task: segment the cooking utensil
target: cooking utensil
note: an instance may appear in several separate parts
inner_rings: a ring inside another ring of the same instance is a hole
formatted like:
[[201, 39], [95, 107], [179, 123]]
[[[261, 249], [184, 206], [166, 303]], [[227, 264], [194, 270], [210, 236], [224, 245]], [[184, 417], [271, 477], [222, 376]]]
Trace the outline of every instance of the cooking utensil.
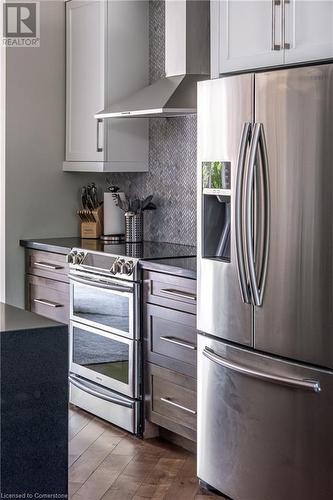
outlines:
[[106, 190], [109, 192], [114, 193], [115, 193], [121, 190], [120, 189], [118, 186], [112, 184], [111, 180], [108, 178], [105, 179], [107, 186]]
[[85, 185], [83, 188], [82, 186], [81, 193], [81, 204], [83, 209], [87, 208], [86, 207], [87, 199], [87, 191]]
[[94, 210], [95, 209], [97, 208], [99, 204], [98, 200], [98, 196], [97, 189], [95, 183], [92, 183], [91, 185], [90, 194], [93, 205]]
[[139, 211], [140, 211], [141, 204], [141, 200], [137, 198], [138, 199], [134, 199], [130, 204], [130, 211], [136, 213]]
[[147, 197], [141, 202], [141, 211], [144, 211], [148, 207], [151, 202], [153, 198], [153, 195], [151, 195]]

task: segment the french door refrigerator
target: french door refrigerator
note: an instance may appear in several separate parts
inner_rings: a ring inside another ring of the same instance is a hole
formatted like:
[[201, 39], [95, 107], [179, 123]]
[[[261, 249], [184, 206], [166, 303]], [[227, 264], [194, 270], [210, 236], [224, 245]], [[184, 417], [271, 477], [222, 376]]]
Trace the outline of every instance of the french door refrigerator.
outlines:
[[198, 428], [198, 477], [205, 483], [235, 500], [327, 500], [333, 498], [333, 146], [333, 65], [325, 65], [232, 76], [199, 83], [198, 98]]

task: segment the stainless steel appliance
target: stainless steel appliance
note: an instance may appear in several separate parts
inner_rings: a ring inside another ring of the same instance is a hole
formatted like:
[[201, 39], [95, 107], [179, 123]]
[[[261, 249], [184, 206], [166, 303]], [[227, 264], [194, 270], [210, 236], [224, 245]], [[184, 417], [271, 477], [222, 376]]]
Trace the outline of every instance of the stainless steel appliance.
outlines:
[[236, 500], [280, 500], [284, 498], [322, 500], [333, 498], [333, 478], [330, 470], [333, 462], [333, 207], [332, 187], [333, 183], [333, 64], [240, 75], [199, 83], [198, 98], [198, 328], [200, 332], [198, 340], [198, 476], [203, 482]]
[[70, 398], [72, 403], [136, 434], [141, 434], [141, 400], [142, 396], [141, 369], [140, 312], [140, 290], [138, 260], [130, 257], [123, 257], [97, 252], [73, 249], [68, 256], [70, 267]]
[[210, 71], [210, 35], [210, 2], [206, 0], [180, 0], [176, 2], [172, 0], [165, 0], [165, 72], [166, 76], [143, 88], [139, 88], [133, 93], [113, 102], [103, 110], [94, 115], [98, 119], [108, 118], [154, 117], [172, 117], [196, 113], [197, 82], [208, 78]]

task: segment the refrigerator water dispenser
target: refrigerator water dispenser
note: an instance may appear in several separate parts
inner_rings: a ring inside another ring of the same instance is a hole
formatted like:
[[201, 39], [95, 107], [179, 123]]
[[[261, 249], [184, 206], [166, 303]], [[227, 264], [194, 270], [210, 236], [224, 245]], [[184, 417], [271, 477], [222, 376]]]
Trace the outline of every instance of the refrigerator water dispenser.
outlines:
[[203, 240], [202, 242], [204, 258], [221, 260], [230, 262], [231, 217], [230, 162], [215, 161], [213, 162], [202, 162], [202, 169], [203, 222]]

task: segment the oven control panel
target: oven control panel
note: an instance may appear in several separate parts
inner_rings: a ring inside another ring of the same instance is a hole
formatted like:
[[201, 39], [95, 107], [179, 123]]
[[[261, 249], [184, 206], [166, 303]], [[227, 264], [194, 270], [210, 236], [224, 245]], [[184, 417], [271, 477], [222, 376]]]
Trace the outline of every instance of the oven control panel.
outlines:
[[120, 274], [130, 276], [133, 274], [134, 266], [134, 262], [131, 260], [126, 260], [123, 258], [118, 257], [114, 262], [110, 270], [110, 271], [113, 275]]
[[139, 260], [131, 257], [120, 256], [94, 251], [84, 251], [77, 248], [73, 248], [66, 258], [67, 261], [70, 265], [70, 267], [91, 272], [98, 274], [107, 275], [118, 276], [124, 279], [131, 280], [135, 279], [135, 270]]

